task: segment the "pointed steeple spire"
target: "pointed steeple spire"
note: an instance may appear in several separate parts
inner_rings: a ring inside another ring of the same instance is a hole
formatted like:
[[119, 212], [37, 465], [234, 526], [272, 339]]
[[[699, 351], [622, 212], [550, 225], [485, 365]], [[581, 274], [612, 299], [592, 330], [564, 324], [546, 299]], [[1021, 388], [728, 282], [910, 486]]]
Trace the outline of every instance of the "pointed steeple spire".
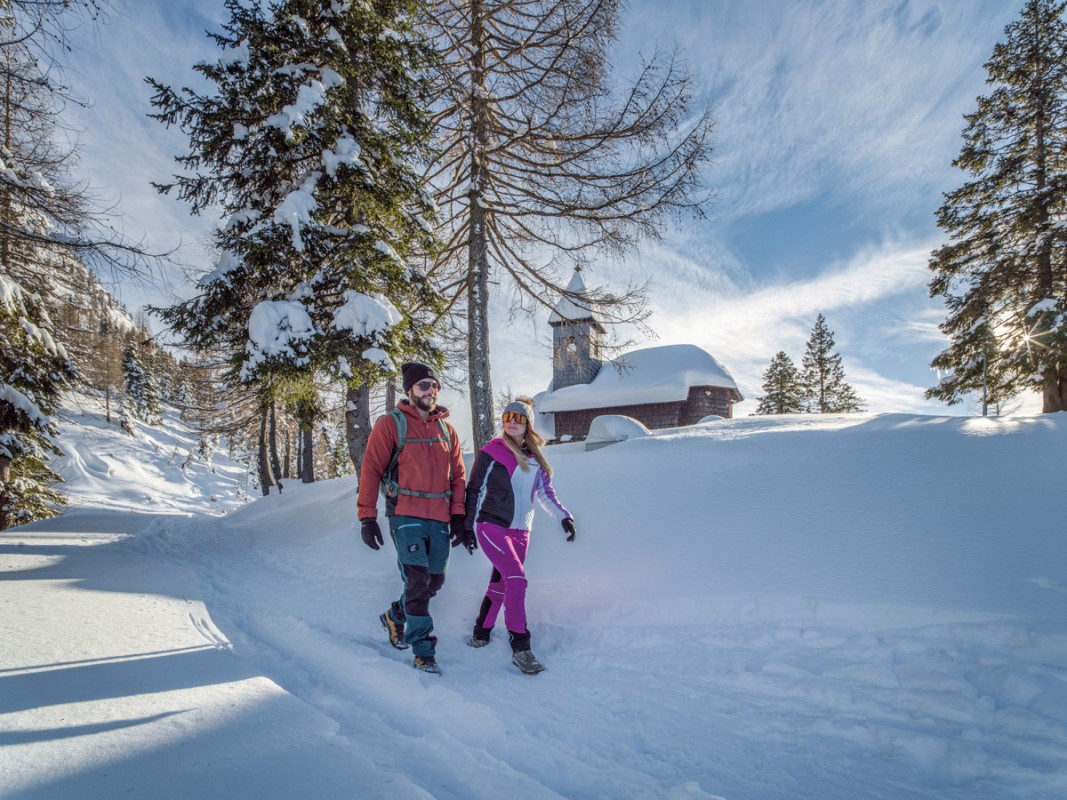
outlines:
[[596, 313], [590, 304], [583, 303], [581, 298], [585, 298], [587, 290], [581, 273], [583, 269], [577, 265], [566, 289], [571, 294], [562, 296], [549, 316], [548, 323], [553, 326], [568, 323], [583, 321], [592, 321], [602, 332], [603, 329]]

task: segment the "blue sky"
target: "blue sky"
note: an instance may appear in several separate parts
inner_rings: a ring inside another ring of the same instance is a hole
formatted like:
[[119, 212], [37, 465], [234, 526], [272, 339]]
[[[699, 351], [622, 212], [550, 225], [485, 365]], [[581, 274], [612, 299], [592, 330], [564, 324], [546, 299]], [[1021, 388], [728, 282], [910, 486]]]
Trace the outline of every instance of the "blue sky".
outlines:
[[[705, 177], [715, 196], [705, 220], [681, 222], [619, 263], [605, 261], [591, 268], [588, 281], [622, 285], [651, 277], [652, 327], [658, 337], [640, 345], [695, 343], [715, 355], [735, 376], [747, 400], [734, 413], [752, 412], [765, 369], [776, 352], [784, 349], [798, 364], [815, 318], [821, 312], [834, 332], [848, 378], [874, 412], [974, 413], [974, 403], [949, 408], [921, 397], [937, 378], [929, 360], [947, 344], [936, 327], [943, 318], [942, 302], [927, 297], [929, 252], [944, 240], [933, 219], [943, 193], [957, 187], [965, 177], [950, 165], [960, 148], [963, 119], [986, 89], [983, 64], [1021, 7], [1019, 0], [917, 0], [913, 2], [756, 0], [634, 0], [623, 18], [615, 61], [619, 79], [625, 81], [639, 55], [677, 46], [696, 78], [697, 106], [711, 106], [716, 119], [714, 154]], [[149, 74], [173, 85], [193, 82], [192, 63], [215, 55], [203, 30], [217, 30], [225, 15], [222, 0], [136, 0], [99, 30], [79, 32], [75, 61], [74, 83], [96, 104], [81, 115], [83, 168], [98, 193], [120, 203], [125, 231], [162, 249], [180, 245], [179, 257], [194, 269], [206, 267], [210, 256], [204, 245], [210, 220], [190, 218], [184, 205], [154, 193], [147, 181], [167, 179], [174, 155], [185, 151], [185, 138], [146, 118], [149, 93], [141, 78]], [[547, 312], [512, 320], [506, 297], [494, 308], [493, 385], [531, 394], [545, 388], [551, 376]], [[190, 293], [181, 275], [168, 275], [160, 288], [121, 287], [128, 305]], [[466, 400], [453, 394], [449, 399], [462, 433], [467, 424]], [[1040, 411], [1039, 399], [1027, 398], [1019, 411]]]

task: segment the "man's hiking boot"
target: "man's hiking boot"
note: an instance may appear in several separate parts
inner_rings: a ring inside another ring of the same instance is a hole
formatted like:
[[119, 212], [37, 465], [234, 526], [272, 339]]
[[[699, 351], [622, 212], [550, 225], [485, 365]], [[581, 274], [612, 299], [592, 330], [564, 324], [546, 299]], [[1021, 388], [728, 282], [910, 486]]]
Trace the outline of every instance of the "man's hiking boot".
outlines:
[[402, 650], [410, 648], [404, 640], [404, 625], [394, 621], [388, 611], [380, 614], [380, 621], [382, 625], [388, 633], [390, 643], [394, 648]]
[[484, 647], [490, 643], [491, 629], [486, 629], [475, 622], [472, 636], [467, 643], [469, 647], [478, 648]]
[[434, 656], [415, 656], [413, 664], [414, 668], [422, 672], [433, 674], [440, 675], [441, 671], [436, 661]]
[[521, 650], [513, 652], [513, 664], [517, 666], [524, 674], [536, 674], [545, 669], [544, 665], [540, 663], [531, 650]]

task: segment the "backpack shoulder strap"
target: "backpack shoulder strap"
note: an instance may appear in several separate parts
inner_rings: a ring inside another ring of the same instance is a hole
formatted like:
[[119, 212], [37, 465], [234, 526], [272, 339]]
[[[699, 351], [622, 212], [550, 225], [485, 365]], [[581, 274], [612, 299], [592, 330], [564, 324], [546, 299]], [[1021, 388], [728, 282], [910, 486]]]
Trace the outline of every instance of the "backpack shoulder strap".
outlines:
[[403, 450], [406, 441], [407, 427], [406, 417], [400, 409], [394, 408], [388, 413], [394, 420], [397, 430], [397, 444], [394, 450], [394, 460], [399, 456], [399, 452]]
[[405, 415], [397, 407], [389, 411], [389, 416], [393, 418], [397, 431], [397, 442], [393, 449], [388, 466], [383, 474], [381, 485], [382, 494], [388, 497], [395, 497], [398, 491], [398, 486], [396, 476], [399, 458], [406, 442], [407, 426]]

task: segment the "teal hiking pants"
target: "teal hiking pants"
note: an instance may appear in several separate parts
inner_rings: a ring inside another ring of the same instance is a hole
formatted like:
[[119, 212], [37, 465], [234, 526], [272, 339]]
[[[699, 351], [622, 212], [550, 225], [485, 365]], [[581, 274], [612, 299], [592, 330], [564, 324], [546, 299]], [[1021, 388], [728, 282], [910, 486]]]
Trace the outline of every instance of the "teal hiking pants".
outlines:
[[450, 547], [447, 522], [404, 516], [392, 516], [390, 520], [390, 533], [396, 548], [398, 565], [403, 579], [404, 590], [398, 601], [393, 603], [389, 612], [395, 621], [405, 625], [405, 642], [410, 645], [415, 656], [434, 656], [437, 637], [433, 635], [433, 621], [429, 611], [429, 601], [443, 586]]

